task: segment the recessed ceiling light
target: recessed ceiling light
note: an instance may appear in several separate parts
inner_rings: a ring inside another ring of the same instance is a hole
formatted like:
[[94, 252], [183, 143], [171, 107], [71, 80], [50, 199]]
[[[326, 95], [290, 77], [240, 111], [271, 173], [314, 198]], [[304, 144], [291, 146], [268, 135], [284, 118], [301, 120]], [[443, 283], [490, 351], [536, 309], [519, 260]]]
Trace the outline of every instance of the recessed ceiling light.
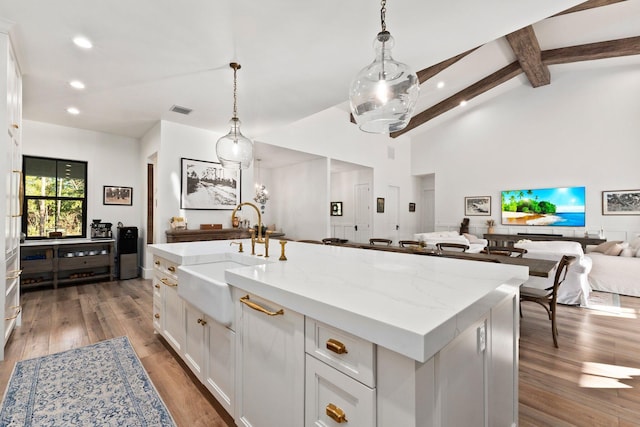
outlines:
[[77, 108], [73, 107], [69, 107], [68, 109], [67, 107], [67, 112], [70, 114], [74, 115], [78, 115], [80, 112]]
[[463, 107], [467, 105], [467, 101], [466, 100], [462, 100], [464, 101], [461, 101], [459, 105]]
[[443, 81], [439, 81], [437, 84], [437, 88], [440, 89], [444, 87], [445, 86], [445, 82]]
[[85, 89], [85, 84], [82, 82], [78, 80], [74, 80], [69, 82], [69, 85], [74, 88], [80, 90]]
[[81, 36], [78, 36], [73, 39], [74, 44], [75, 44], [79, 47], [83, 48], [88, 49], [92, 48], [93, 46], [91, 41], [85, 37]]

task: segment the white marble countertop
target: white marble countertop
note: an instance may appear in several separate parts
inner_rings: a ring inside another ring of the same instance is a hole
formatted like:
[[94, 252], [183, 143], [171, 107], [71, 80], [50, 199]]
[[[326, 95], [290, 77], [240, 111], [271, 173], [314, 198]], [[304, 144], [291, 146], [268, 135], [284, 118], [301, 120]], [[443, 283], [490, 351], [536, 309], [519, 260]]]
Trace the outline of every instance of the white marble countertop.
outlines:
[[101, 239], [79, 238], [71, 238], [67, 239], [54, 239], [32, 240], [27, 240], [19, 245], [22, 247], [39, 246], [55, 245], [76, 244], [110, 243], [116, 241], [113, 239]]
[[[267, 264], [229, 269], [224, 276], [230, 285], [255, 294], [288, 308], [383, 346], [420, 362], [424, 362], [440, 350], [458, 334], [477, 320], [498, 302], [517, 291], [517, 287], [528, 278], [528, 267], [452, 259], [418, 255], [293, 242], [286, 243], [287, 261], [278, 261], [280, 246], [276, 239], [272, 243]], [[237, 246], [229, 247], [229, 240], [150, 245], [152, 252], [179, 264], [186, 265], [213, 262], [224, 258], [224, 252], [237, 252]], [[246, 256], [250, 256], [250, 240], [243, 240]], [[256, 252], [264, 254], [263, 245], [257, 245]]]

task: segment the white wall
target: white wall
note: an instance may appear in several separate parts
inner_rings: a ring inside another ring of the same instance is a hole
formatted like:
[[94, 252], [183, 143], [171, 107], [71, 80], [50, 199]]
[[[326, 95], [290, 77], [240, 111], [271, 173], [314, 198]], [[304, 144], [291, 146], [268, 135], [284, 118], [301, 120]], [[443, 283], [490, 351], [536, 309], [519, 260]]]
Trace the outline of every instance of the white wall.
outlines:
[[[616, 65], [616, 60], [600, 60], [596, 69], [576, 72], [571, 66], [551, 66], [552, 84], [535, 89], [516, 84], [508, 91], [488, 102], [479, 97], [441, 119], [420, 128], [421, 133], [412, 137], [412, 173], [418, 175], [435, 173], [436, 205], [436, 229], [457, 229], [464, 215], [463, 201], [465, 196], [492, 196], [492, 218], [500, 224], [500, 191], [509, 189], [566, 186], [586, 186], [587, 195], [586, 206], [587, 230], [594, 233], [602, 226], [608, 239], [627, 239], [640, 231], [640, 216], [602, 216], [601, 191], [640, 189], [640, 170], [637, 163], [640, 158], [640, 74], [637, 66]], [[584, 235], [585, 228], [557, 228], [497, 227], [495, 232], [559, 232], [566, 235]], [[485, 217], [471, 217], [471, 231], [486, 232]]]
[[[24, 120], [22, 137], [23, 145], [23, 155], [27, 155], [85, 161], [88, 162], [87, 178], [88, 182], [87, 195], [87, 236], [90, 236], [89, 226], [93, 218], [113, 223], [113, 232], [115, 238], [117, 222], [122, 222], [124, 226], [142, 227], [140, 210], [143, 206], [145, 193], [138, 169], [139, 165], [139, 145], [136, 139], [33, 121]], [[103, 205], [103, 188], [105, 186], [126, 186], [133, 187], [133, 206]]]

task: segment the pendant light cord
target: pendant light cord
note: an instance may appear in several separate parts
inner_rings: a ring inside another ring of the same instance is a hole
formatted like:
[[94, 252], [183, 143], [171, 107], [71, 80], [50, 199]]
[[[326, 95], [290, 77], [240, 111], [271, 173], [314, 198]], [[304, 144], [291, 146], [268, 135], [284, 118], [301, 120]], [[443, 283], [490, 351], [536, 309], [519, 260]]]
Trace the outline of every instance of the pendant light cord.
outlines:
[[385, 19], [386, 11], [386, 0], [381, 0], [381, 8], [380, 13], [381, 23], [381, 27], [383, 32], [386, 31], [386, 23]]
[[233, 118], [237, 120], [237, 70], [241, 68], [241, 65], [238, 63], [232, 62], [234, 63], [230, 63], [230, 67], [233, 68], [234, 72], [233, 82]]

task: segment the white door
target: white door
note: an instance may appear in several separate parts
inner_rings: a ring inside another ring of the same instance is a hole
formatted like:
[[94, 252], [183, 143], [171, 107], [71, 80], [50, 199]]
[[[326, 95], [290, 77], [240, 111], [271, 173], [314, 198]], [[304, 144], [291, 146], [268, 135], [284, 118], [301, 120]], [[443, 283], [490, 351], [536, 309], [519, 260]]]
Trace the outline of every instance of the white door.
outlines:
[[419, 232], [431, 232], [435, 231], [435, 190], [424, 190], [422, 195], [421, 222]]
[[370, 184], [359, 184], [355, 186], [355, 200], [354, 239], [355, 242], [364, 243], [368, 243], [370, 236], [370, 207], [371, 199]]
[[399, 216], [399, 187], [395, 186], [388, 186], [387, 195], [387, 199], [385, 209], [385, 213], [387, 220], [387, 234], [386, 238], [392, 239], [393, 244], [397, 244], [400, 231]]

